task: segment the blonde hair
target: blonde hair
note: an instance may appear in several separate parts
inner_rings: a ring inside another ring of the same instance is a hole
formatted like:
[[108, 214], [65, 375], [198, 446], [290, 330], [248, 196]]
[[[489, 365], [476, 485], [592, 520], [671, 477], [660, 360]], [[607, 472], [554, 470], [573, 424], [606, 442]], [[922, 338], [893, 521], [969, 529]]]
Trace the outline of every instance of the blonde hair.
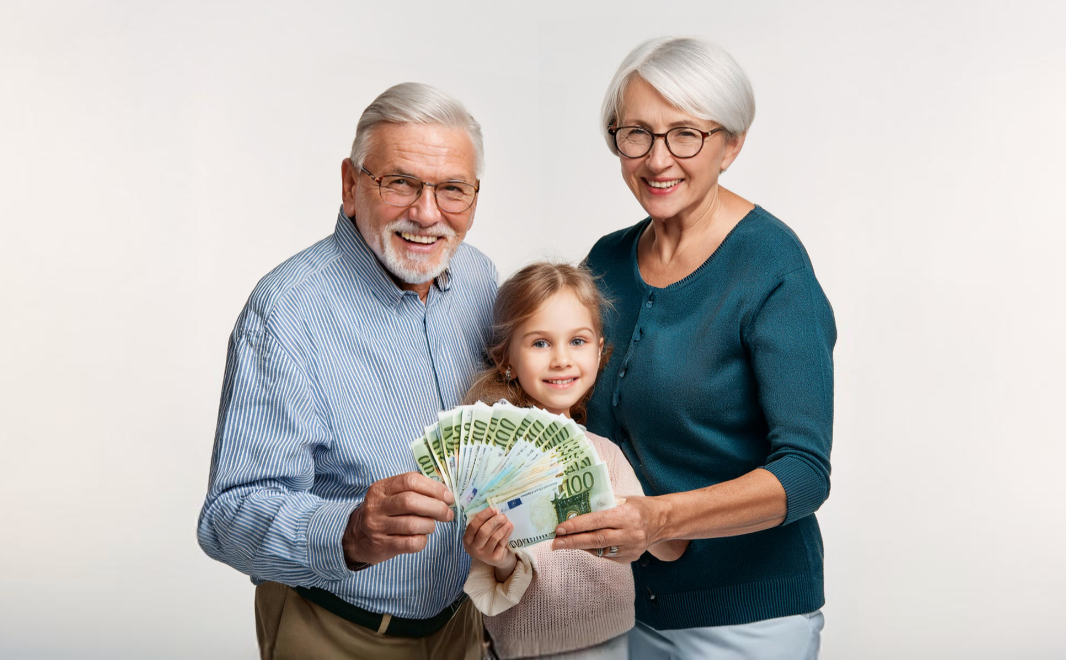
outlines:
[[[589, 309], [596, 337], [603, 337], [603, 310], [611, 304], [602, 296], [590, 271], [583, 266], [538, 262], [521, 269], [500, 286], [494, 307], [492, 344], [488, 347], [488, 357], [493, 365], [478, 375], [464, 400], [465, 405], [480, 401], [491, 404], [503, 398], [520, 407], [537, 405], [522, 388], [517, 378], [508, 379], [505, 374], [508, 368], [509, 354], [515, 330], [555, 294], [564, 290], [570, 291], [582, 305]], [[594, 387], [590, 387], [570, 409], [571, 416], [578, 423], [585, 423], [587, 402], [591, 397]], [[609, 360], [611, 349], [605, 345], [598, 372], [602, 372]]]

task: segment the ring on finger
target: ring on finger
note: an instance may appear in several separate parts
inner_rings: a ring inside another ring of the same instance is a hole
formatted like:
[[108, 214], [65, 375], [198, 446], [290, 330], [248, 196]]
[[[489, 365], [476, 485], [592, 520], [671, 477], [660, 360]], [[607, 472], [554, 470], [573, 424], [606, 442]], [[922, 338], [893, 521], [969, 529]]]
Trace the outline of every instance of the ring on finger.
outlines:
[[[611, 546], [605, 550], [608, 550], [601, 556], [611, 557], [616, 557], [619, 553], [619, 546]], [[601, 548], [601, 553], [603, 550]]]
[[606, 549], [602, 547], [597, 549], [596, 553], [597, 557], [603, 557]]

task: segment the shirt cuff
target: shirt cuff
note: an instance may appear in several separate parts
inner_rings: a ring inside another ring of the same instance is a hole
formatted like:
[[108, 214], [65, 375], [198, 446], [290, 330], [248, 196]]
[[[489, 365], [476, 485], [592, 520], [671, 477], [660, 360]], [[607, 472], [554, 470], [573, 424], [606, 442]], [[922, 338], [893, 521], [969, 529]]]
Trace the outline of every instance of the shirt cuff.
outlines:
[[764, 468], [776, 477], [786, 492], [787, 504], [786, 517], [782, 525], [788, 524], [815, 512], [828, 497], [828, 485], [821, 475], [809, 466], [806, 462], [795, 456], [786, 456], [767, 464]]
[[518, 604], [531, 583], [536, 566], [536, 560], [532, 555], [523, 549], [516, 550], [516, 566], [510, 577], [503, 583], [496, 582], [495, 568], [476, 559], [472, 560], [469, 576], [463, 588], [477, 609], [487, 616], [495, 616]]
[[333, 581], [346, 579], [350, 574], [343, 551], [342, 540], [350, 515], [356, 507], [356, 502], [326, 502], [314, 512], [308, 525], [307, 538], [308, 565], [313, 572], [324, 579]]

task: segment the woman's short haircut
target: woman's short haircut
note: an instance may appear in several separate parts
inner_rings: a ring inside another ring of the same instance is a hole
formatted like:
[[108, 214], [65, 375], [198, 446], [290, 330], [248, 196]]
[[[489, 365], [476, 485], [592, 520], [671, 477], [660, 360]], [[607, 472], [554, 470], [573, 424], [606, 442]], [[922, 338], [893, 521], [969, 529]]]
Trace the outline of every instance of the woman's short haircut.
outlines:
[[755, 102], [751, 84], [742, 69], [728, 53], [717, 45], [695, 38], [661, 37], [644, 42], [629, 53], [613, 77], [604, 98], [601, 115], [601, 129], [610, 149], [616, 154], [614, 139], [606, 130], [617, 121], [626, 88], [635, 77], [640, 77], [654, 88], [671, 104], [695, 117], [716, 122], [734, 136], [746, 133], [755, 117]]
[[351, 159], [357, 168], [362, 166], [370, 149], [375, 129], [382, 123], [403, 124], [436, 124], [464, 129], [471, 139], [475, 152], [475, 175], [480, 179], [484, 168], [483, 138], [480, 124], [457, 99], [442, 91], [426, 84], [409, 82], [395, 85], [382, 93], [365, 109], [359, 120], [351, 152]]

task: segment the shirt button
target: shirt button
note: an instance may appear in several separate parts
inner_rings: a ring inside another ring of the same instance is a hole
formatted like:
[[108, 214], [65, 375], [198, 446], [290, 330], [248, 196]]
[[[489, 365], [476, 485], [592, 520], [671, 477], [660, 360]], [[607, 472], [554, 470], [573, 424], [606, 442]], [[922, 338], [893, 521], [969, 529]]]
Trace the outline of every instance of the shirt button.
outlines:
[[613, 396], [612, 401], [612, 405], [617, 407], [620, 397], [619, 393], [616, 391]]
[[620, 378], [624, 378], [627, 370], [624, 368], [623, 368], [620, 373], [619, 376]]
[[650, 297], [646, 304], [647, 309], [648, 308], [652, 308], [653, 304], [653, 299], [651, 298]]

